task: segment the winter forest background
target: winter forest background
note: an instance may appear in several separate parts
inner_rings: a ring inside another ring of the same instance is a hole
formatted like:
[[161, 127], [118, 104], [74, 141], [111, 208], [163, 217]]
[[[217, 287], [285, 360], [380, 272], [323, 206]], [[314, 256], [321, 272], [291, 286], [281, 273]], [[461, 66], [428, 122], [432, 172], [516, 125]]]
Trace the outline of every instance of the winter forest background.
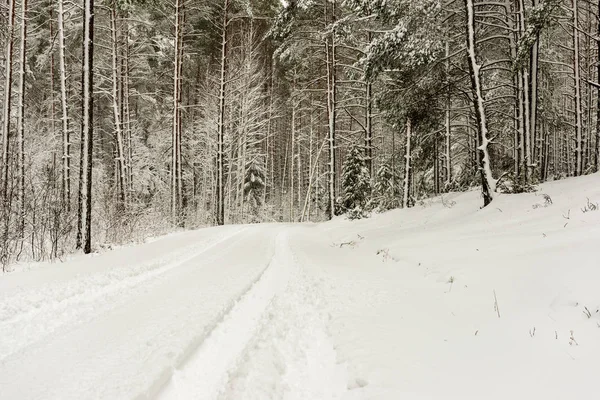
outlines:
[[399, 206], [408, 207], [431, 195], [480, 187], [483, 205], [490, 204], [496, 191], [513, 193], [533, 190], [536, 183], [599, 170], [600, 108], [599, 87], [600, 3], [586, 0], [343, 0], [178, 0], [170, 1], [148, 0], [7, 0], [0, 3], [0, 79], [2, 135], [0, 256], [3, 266], [20, 258], [39, 260], [57, 258], [80, 247], [87, 253], [100, 246], [134, 241], [181, 227], [276, 221], [319, 221], [347, 211], [352, 219]]

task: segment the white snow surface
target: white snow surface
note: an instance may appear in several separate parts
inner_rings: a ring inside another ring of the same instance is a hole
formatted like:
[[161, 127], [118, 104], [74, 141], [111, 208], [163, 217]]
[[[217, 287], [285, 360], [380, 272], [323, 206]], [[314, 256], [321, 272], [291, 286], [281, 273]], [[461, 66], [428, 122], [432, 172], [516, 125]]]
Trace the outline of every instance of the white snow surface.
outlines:
[[600, 203], [600, 174], [543, 184], [536, 194], [498, 195], [491, 205], [482, 210], [479, 191], [449, 194], [423, 202], [411, 209], [397, 210], [355, 222], [339, 218], [324, 224], [275, 224], [217, 227], [173, 234], [139, 246], [125, 247], [90, 256], [76, 256], [62, 263], [43, 263], [0, 276], [0, 399], [258, 399], [314, 400], [325, 399], [587, 399], [600, 398], [600, 210], [583, 212], [586, 205]]

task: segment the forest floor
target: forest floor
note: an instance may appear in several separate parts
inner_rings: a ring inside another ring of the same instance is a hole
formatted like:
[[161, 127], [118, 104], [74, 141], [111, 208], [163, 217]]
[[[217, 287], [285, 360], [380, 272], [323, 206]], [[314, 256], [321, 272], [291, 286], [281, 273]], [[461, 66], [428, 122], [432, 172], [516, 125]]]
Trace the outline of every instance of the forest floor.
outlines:
[[62, 263], [30, 265], [0, 277], [0, 399], [308, 399], [587, 399], [600, 397], [600, 210], [591, 210], [600, 200], [600, 174], [541, 185], [539, 193], [498, 196], [490, 206], [482, 210], [479, 191], [444, 195], [406, 210], [397, 210], [354, 222], [341, 218], [322, 224], [227, 226], [168, 235], [137, 246], [125, 247], [90, 256], [76, 255]]

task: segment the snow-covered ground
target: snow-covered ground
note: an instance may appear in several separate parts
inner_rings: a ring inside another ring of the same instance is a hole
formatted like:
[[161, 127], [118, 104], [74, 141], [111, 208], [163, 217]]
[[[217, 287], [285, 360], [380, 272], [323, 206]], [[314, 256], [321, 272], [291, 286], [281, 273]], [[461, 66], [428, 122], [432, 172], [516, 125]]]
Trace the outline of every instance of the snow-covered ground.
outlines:
[[399, 210], [352, 222], [340, 218], [325, 224], [226, 226], [170, 235], [139, 246], [121, 248], [93, 256], [77, 256], [63, 263], [39, 265], [0, 276], [0, 399], [351, 399], [591, 399], [600, 397], [600, 210], [583, 212], [585, 205], [600, 203], [600, 174], [542, 185], [538, 194], [499, 195], [490, 207], [481, 210], [479, 192], [449, 194], [407, 210]]

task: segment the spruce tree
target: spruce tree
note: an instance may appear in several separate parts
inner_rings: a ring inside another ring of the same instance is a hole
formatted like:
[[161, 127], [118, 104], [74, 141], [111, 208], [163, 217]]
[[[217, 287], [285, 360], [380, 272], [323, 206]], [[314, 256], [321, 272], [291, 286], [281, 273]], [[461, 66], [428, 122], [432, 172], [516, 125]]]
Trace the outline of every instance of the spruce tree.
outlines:
[[342, 206], [343, 210], [348, 212], [349, 219], [362, 218], [365, 214], [365, 209], [371, 193], [370, 179], [369, 172], [366, 161], [361, 148], [357, 145], [353, 145], [345, 159], [342, 169], [342, 187], [343, 191]]

